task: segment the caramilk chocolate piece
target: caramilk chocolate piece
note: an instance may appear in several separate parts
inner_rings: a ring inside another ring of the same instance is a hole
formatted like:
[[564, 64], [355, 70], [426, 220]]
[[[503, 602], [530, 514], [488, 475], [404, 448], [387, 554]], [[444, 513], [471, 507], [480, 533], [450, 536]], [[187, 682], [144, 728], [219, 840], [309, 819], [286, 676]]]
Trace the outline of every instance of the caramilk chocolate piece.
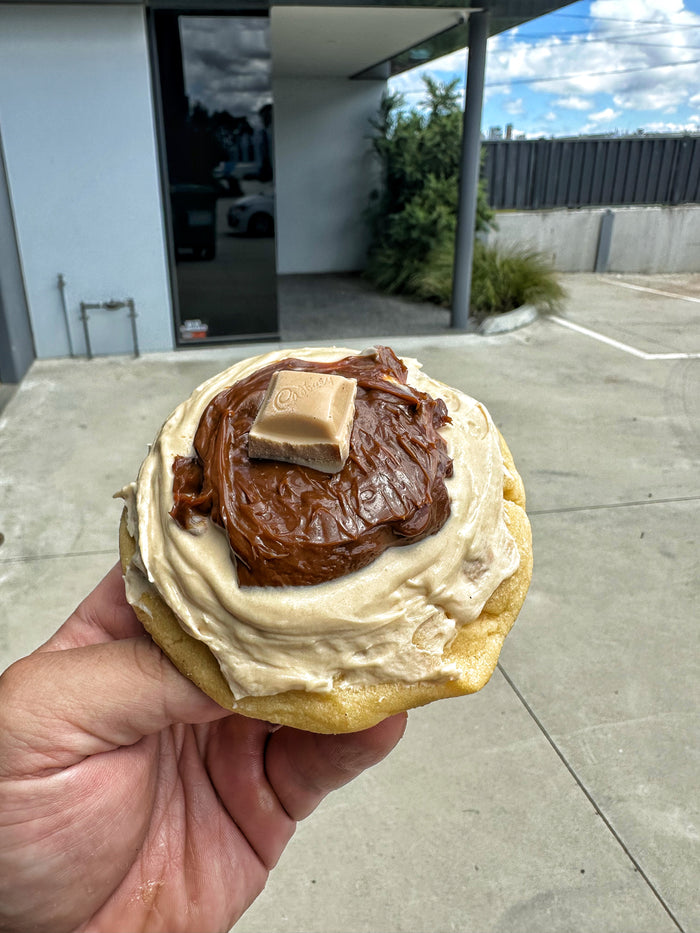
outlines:
[[342, 469], [348, 457], [353, 422], [357, 380], [327, 373], [282, 370], [274, 373], [255, 420], [249, 432], [248, 457], [283, 461], [313, 468], [326, 473], [336, 473]]

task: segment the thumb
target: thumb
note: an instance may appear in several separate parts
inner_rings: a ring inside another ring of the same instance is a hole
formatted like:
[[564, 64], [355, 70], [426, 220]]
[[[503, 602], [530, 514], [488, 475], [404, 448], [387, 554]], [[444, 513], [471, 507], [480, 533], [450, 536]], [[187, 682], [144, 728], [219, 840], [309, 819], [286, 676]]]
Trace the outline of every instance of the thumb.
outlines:
[[150, 638], [144, 636], [61, 650], [35, 653], [15, 663], [0, 678], [0, 732], [6, 735], [0, 755], [0, 774], [32, 774], [68, 767], [89, 756], [134, 743], [175, 723], [205, 723], [230, 715], [177, 671]]

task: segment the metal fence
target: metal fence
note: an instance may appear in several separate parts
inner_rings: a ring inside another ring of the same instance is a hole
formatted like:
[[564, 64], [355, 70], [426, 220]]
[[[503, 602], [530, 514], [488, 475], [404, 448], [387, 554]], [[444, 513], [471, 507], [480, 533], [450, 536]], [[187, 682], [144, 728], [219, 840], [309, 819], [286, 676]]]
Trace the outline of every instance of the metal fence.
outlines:
[[483, 144], [485, 152], [483, 168], [490, 204], [494, 209], [539, 209], [544, 208], [652, 204], [674, 205], [700, 202], [700, 136], [656, 136], [595, 139], [586, 138], [566, 139], [489, 141]]

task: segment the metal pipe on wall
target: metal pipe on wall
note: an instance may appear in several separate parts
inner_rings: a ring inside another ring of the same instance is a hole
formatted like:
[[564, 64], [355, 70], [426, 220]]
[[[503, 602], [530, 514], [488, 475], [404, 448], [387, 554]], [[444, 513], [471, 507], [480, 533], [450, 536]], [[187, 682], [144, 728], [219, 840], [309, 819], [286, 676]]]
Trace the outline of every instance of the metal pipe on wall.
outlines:
[[63, 274], [59, 272], [57, 279], [61, 298], [61, 302], [69, 350], [69, 354], [72, 359], [75, 355], [72, 340], [66, 297], [65, 291], [66, 285], [66, 281]]

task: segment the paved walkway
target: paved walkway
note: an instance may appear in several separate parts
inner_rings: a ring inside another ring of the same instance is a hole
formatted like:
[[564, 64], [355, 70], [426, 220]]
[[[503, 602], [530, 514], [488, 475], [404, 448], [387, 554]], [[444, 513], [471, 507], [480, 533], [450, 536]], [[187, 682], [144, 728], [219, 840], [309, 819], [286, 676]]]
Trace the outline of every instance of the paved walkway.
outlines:
[[[569, 297], [562, 315], [498, 337], [431, 335], [390, 339], [397, 352], [421, 358], [427, 372], [483, 400], [502, 429], [525, 481], [534, 536], [535, 570], [531, 591], [490, 684], [477, 696], [438, 703], [411, 713], [406, 737], [388, 760], [325, 802], [300, 828], [266, 890], [235, 928], [241, 933], [312, 931], [347, 933], [454, 930], [477, 933], [655, 933], [700, 931], [698, 773], [698, 640], [700, 489], [700, 318], [698, 277], [641, 279], [568, 276]], [[162, 418], [203, 378], [253, 351], [245, 347], [124, 358], [37, 362], [0, 418], [0, 609], [0, 668], [40, 643], [115, 559], [119, 505], [110, 495], [133, 476]]]

